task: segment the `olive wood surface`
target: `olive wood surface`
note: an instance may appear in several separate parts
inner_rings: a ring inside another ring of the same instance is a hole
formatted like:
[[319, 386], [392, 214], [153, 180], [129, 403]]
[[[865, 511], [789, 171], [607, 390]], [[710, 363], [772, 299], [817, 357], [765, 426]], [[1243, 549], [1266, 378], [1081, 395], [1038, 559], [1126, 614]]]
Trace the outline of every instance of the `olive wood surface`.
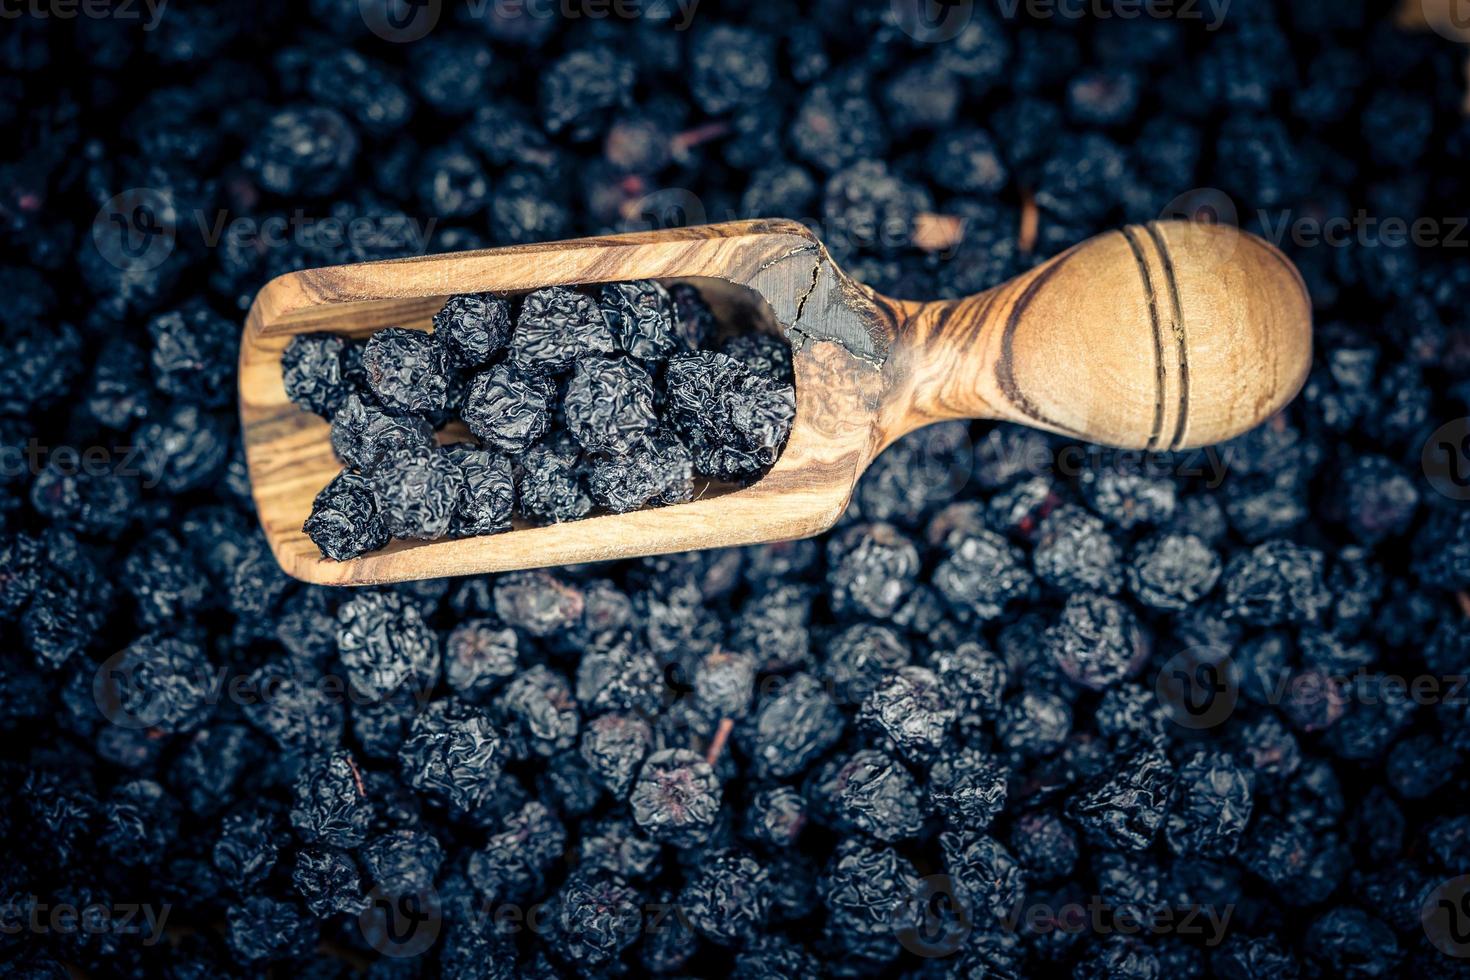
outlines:
[[[1311, 310], [1301, 276], [1275, 247], [1232, 227], [1175, 222], [1131, 226], [1093, 238], [1006, 283], [971, 298], [930, 302], [889, 299], [846, 277], [805, 225], [769, 219], [305, 270], [281, 276], [261, 289], [247, 317], [240, 352], [239, 399], [245, 449], [257, 511], [270, 546], [285, 572], [311, 583], [364, 585], [584, 562], [796, 538], [819, 533], [838, 520], [863, 469], [890, 442], [923, 425], [952, 417], [1009, 420], [1104, 445], [1161, 452], [1211, 444], [1248, 430], [1282, 408], [1302, 386], [1311, 361]], [[523, 293], [539, 287], [643, 279], [686, 280], [700, 287], [723, 322], [781, 331], [792, 344], [797, 411], [788, 444], [776, 464], [754, 484], [740, 489], [710, 487], [690, 503], [464, 539], [398, 542], [343, 563], [323, 558], [301, 529], [316, 495], [341, 469], [330, 448], [328, 423], [290, 403], [284, 390], [279, 359], [292, 335], [317, 330], [361, 337], [388, 325], [428, 328], [432, 316], [452, 293]]]

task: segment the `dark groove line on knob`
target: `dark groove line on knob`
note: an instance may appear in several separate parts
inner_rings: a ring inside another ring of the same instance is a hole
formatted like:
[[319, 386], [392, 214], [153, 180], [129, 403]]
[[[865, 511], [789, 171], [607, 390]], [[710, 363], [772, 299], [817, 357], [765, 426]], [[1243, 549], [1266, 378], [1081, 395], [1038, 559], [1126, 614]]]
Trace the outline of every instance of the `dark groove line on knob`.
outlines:
[[1156, 394], [1151, 434], [1146, 448], [1151, 451], [1156, 450], [1163, 425], [1165, 373], [1157, 294], [1146, 257], [1140, 244], [1135, 237], [1134, 226], [1127, 226], [1121, 230], [1135, 259], [1144, 287], [1148, 304], [1155, 354]]
[[1170, 296], [1173, 316], [1172, 329], [1177, 345], [1179, 376], [1179, 406], [1174, 433], [1169, 446], [1171, 451], [1178, 450], [1184, 440], [1189, 404], [1189, 388], [1190, 382], [1188, 352], [1188, 337], [1183, 315], [1179, 287], [1175, 268], [1167, 244], [1156, 223], [1151, 222], [1145, 226], [1154, 242], [1162, 261], [1164, 276]]
[[1015, 378], [1014, 367], [1014, 336], [1024, 313], [1040, 290], [1066, 263], [1075, 253], [1080, 246], [1074, 247], [1058, 256], [1028, 284], [1009, 312], [1002, 335], [999, 355], [995, 367], [996, 380], [1005, 396], [1015, 408], [1034, 421], [1070, 435], [1082, 435], [1076, 430], [1049, 418], [1022, 392]]

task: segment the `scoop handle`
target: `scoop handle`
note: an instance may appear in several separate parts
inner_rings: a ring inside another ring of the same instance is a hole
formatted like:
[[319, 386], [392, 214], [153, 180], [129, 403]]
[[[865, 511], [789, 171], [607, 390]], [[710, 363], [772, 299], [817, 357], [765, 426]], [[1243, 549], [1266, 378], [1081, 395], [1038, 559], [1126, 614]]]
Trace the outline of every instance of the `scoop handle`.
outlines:
[[897, 302], [902, 323], [896, 345], [894, 399], [885, 419], [885, 442], [931, 421], [952, 418], [991, 418], [1012, 421], [1110, 446], [1158, 452], [1215, 444], [1255, 427], [1291, 400], [1303, 385], [1311, 363], [1311, 304], [1300, 273], [1279, 250], [1256, 236], [1229, 226], [1172, 221], [1130, 226], [1092, 238], [1004, 284], [971, 298], [923, 303]]

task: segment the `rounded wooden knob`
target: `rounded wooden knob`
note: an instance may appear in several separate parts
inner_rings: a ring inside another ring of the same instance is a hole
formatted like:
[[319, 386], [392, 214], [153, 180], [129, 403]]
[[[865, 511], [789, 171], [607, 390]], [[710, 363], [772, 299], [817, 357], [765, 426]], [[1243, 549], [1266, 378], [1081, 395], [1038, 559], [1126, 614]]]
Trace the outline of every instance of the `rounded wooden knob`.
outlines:
[[1285, 405], [1303, 385], [1311, 362], [1311, 314], [1309, 297], [1297, 270], [1278, 250], [1255, 236], [1232, 227], [1184, 222], [1156, 222], [1093, 238], [1000, 289], [1003, 295], [984, 315], [988, 333], [993, 332], [997, 415], [1118, 447], [1164, 451], [1214, 444], [1249, 430]]

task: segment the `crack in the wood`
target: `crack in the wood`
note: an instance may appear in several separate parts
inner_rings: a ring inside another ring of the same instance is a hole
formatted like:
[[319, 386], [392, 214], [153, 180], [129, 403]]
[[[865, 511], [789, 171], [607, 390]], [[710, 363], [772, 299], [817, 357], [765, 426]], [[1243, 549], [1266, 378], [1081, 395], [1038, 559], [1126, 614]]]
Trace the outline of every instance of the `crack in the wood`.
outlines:
[[[874, 368], [882, 368], [886, 353], [867, 349], [873, 342], [872, 334], [862, 334], [867, 344], [855, 340], [859, 334], [851, 328], [863, 329], [856, 319], [851, 303], [843, 302], [833, 303], [829, 296], [828, 305], [836, 315], [837, 322], [819, 324], [815, 330], [803, 326], [803, 320], [808, 303], [821, 286], [824, 271], [831, 273], [836, 269], [825, 249], [818, 244], [810, 248], [795, 249], [783, 255], [783, 260], [810, 251], [815, 251], [816, 260], [811, 269], [811, 280], [796, 299], [795, 313], [785, 332], [794, 352], [802, 350], [808, 341], [823, 340], [834, 342], [854, 358]], [[849, 288], [839, 275], [831, 275], [830, 288], [841, 290]]]
[[814, 242], [808, 242], [765, 260], [756, 270], [757, 275], [770, 269], [783, 262], [796, 256], [808, 253], [817, 253], [819, 246]]
[[793, 323], [794, 328], [800, 323], [807, 301], [817, 288], [822, 267], [826, 259], [819, 251], [817, 262], [813, 264], [811, 283], [798, 300], [796, 313]]

